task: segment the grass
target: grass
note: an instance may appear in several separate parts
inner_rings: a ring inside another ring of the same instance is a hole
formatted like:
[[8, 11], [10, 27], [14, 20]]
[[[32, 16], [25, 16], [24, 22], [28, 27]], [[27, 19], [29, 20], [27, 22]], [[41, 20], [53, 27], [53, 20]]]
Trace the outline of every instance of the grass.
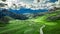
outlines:
[[60, 20], [54, 21], [50, 21], [50, 22], [46, 20], [49, 16], [54, 16], [59, 14], [60, 12], [60, 10], [59, 10], [55, 12], [50, 14], [46, 14], [43, 16], [38, 16], [35, 18], [30, 19], [26, 20], [11, 20], [10, 19], [9, 24], [4, 24], [6, 25], [2, 24], [4, 25], [0, 24], [1, 25], [4, 27], [0, 27], [0, 34], [40, 34], [40, 30], [39, 32], [41, 26], [44, 25], [45, 25], [45, 29], [44, 27], [43, 30], [44, 34], [60, 34]]
[[[0, 30], [0, 34], [17, 34], [18, 33], [18, 34], [35, 34], [35, 33], [39, 33], [39, 30], [38, 29], [42, 26], [42, 24], [41, 25], [37, 23], [34, 23], [34, 22], [29, 22], [29, 21], [20, 21], [20, 20], [13, 20], [13, 21], [10, 21], [10, 24], [9, 24], [8, 25], [4, 27], [4, 30], [2, 29]], [[35, 31], [35, 30], [37, 30]], [[34, 33], [34, 32], [36, 32]], [[2, 28], [3, 28], [3, 27]]]

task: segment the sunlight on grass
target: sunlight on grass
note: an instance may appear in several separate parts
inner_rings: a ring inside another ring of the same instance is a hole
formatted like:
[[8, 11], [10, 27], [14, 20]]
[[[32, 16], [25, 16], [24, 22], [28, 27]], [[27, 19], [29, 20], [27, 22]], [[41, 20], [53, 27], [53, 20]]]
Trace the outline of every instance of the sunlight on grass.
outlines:
[[[2, 27], [0, 27], [0, 34], [40, 34], [40, 29], [44, 24], [46, 26], [42, 29], [41, 30], [42, 30], [44, 34], [60, 34], [60, 20], [54, 21], [56, 22], [52, 21], [47, 21], [47, 18], [50, 16], [55, 16], [59, 14], [60, 14], [60, 12], [55, 13], [47, 14], [43, 16], [38, 16], [35, 18], [30, 19], [26, 20], [10, 20], [8, 25], [7, 23], [6, 26]], [[3, 26], [1, 23], [0, 25]]]

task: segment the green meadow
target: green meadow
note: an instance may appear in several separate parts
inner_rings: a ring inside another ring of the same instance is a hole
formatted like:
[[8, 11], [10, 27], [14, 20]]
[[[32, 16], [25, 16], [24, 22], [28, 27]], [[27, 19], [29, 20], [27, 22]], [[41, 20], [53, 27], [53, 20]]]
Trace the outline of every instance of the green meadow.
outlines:
[[[40, 29], [44, 24], [45, 26], [42, 30], [43, 34], [60, 34], [60, 18], [55, 16], [60, 15], [60, 10], [57, 10], [55, 11], [53, 13], [49, 13], [45, 14], [42, 16], [37, 16], [34, 18], [29, 19], [25, 20], [20, 20], [14, 19], [10, 20], [7, 24], [4, 23], [3, 25], [1, 22], [0, 27], [0, 34], [41, 34]], [[52, 18], [51, 19], [51, 17], [52, 17]], [[55, 17], [56, 17], [56, 18], [55, 19]]]

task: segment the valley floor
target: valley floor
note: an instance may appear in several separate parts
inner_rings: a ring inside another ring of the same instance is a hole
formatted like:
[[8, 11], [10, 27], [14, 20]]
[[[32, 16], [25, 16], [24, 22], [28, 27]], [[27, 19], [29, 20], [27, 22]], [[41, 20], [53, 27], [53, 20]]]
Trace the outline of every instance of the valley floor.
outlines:
[[[9, 24], [6, 24], [4, 25], [4, 24], [0, 24], [0, 34], [60, 34], [60, 20], [57, 19], [57, 20], [53, 20], [51, 21], [51, 20], [50, 21], [48, 17], [52, 17], [52, 16], [60, 15], [60, 10], [57, 10], [56, 12], [53, 13], [50, 13], [50, 14], [46, 14], [44, 16], [38, 16], [36, 18], [28, 19], [28, 20], [11, 20], [9, 21]], [[41, 32], [40, 29], [41, 29]], [[42, 30], [42, 33], [41, 33]], [[56, 17], [56, 18], [58, 18]], [[44, 26], [43, 25], [44, 25]], [[3, 26], [3, 27], [2, 27]], [[42, 28], [42, 29], [41, 28]]]

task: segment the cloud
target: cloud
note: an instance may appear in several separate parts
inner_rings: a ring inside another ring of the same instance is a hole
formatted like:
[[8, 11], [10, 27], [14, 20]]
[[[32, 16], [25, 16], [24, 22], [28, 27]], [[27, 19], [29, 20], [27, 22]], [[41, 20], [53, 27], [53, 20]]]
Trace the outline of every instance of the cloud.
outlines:
[[55, 7], [53, 6], [59, 7], [60, 7], [59, 3], [60, 5], [59, 1], [54, 2], [56, 3], [49, 2], [49, 0], [40, 0], [40, 2], [35, 2], [38, 0], [36, 0], [31, 3], [25, 3], [27, 0], [24, 2], [20, 0], [6, 0], [6, 2], [4, 2], [0, 1], [0, 3], [6, 3], [8, 5], [0, 8], [4, 8], [11, 9], [18, 10], [23, 7], [24, 8], [33, 10], [46, 9], [51, 9]]

